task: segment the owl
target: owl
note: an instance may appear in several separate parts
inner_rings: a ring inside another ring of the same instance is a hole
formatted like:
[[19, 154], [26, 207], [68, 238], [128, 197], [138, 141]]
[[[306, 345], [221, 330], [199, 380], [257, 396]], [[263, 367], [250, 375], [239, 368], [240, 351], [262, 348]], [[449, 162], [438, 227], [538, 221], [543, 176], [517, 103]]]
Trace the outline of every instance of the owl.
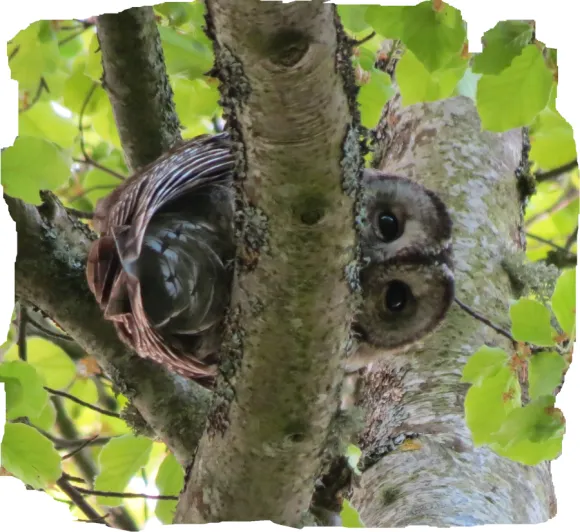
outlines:
[[[433, 331], [444, 319], [454, 299], [454, 283], [451, 236], [452, 222], [444, 203], [434, 192], [409, 179], [368, 169], [363, 174], [360, 208], [358, 220], [362, 261], [360, 280], [362, 288], [362, 302], [353, 325], [353, 330], [359, 341], [359, 348], [345, 363], [347, 373], [353, 373], [389, 354], [405, 351], [415, 345]], [[346, 384], [352, 389], [352, 380]]]
[[128, 179], [96, 205], [93, 227], [100, 233], [89, 252], [86, 271], [88, 285], [103, 310], [105, 318], [113, 322], [120, 338], [140, 356], [154, 361], [183, 376], [197, 380], [201, 383], [210, 382], [215, 372], [215, 355], [219, 347], [219, 324], [224, 316], [229, 300], [233, 258], [235, 253], [233, 180], [234, 160], [228, 135], [222, 134], [214, 136], [204, 135], [182, 143]]

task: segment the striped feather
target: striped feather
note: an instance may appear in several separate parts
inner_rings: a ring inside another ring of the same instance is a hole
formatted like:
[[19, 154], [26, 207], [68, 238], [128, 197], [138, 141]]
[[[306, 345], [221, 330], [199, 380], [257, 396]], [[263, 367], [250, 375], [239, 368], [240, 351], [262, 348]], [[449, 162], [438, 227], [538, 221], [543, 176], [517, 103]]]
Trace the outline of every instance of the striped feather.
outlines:
[[[204, 363], [200, 353], [186, 351], [187, 344], [196, 345], [197, 335], [217, 325], [217, 317], [225, 300], [227, 279], [226, 264], [233, 256], [233, 207], [219, 204], [224, 198], [231, 199], [231, 193], [224, 196], [223, 190], [229, 188], [233, 178], [234, 160], [227, 133], [214, 136], [204, 135], [183, 143], [133, 175], [97, 204], [94, 221], [95, 227], [100, 233], [100, 238], [94, 242], [89, 253], [86, 270], [88, 284], [108, 320], [112, 321], [121, 340], [143, 357], [164, 365], [174, 372], [196, 380], [205, 380], [215, 374], [215, 366]], [[155, 302], [153, 294], [160, 294], [164, 302], [176, 303], [154, 324], [145, 310], [144, 299]], [[158, 270], [180, 274], [174, 281], [169, 278], [151, 279], [151, 273]], [[201, 207], [201, 212], [190, 211], [189, 204]], [[142, 285], [141, 280], [147, 271], [147, 285]], [[174, 203], [186, 197], [186, 203]], [[189, 295], [178, 290], [192, 290]], [[208, 211], [208, 206], [214, 208], [219, 212]]]

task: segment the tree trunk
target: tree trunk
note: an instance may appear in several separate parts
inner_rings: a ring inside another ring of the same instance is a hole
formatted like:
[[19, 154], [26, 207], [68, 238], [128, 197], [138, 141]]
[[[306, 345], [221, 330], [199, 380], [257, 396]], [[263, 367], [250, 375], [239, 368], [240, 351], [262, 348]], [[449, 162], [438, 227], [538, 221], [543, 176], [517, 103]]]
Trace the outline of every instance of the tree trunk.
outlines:
[[[360, 438], [364, 469], [359, 487], [355, 491], [352, 501], [367, 527], [403, 527], [408, 525], [455, 526], [544, 522], [555, 514], [555, 497], [548, 463], [530, 467], [502, 458], [485, 448], [474, 448], [470, 433], [465, 424], [463, 404], [467, 386], [460, 381], [463, 366], [470, 355], [485, 343], [510, 350], [509, 342], [486, 326], [472, 318], [455, 305], [441, 328], [425, 342], [423, 348], [404, 355], [393, 355], [364, 378], [362, 403], [366, 411], [366, 426]], [[522, 210], [516, 172], [522, 161], [522, 130], [513, 130], [500, 135], [482, 131], [474, 103], [464, 96], [452, 99], [402, 108], [397, 97], [387, 106], [378, 131], [380, 139], [376, 162], [379, 169], [414, 179], [437, 191], [449, 208], [454, 222], [453, 242], [457, 297], [496, 323], [507, 323], [511, 286], [501, 262], [511, 247], [521, 247]], [[405, 434], [417, 434], [417, 438], [396, 447], [405, 438]]]

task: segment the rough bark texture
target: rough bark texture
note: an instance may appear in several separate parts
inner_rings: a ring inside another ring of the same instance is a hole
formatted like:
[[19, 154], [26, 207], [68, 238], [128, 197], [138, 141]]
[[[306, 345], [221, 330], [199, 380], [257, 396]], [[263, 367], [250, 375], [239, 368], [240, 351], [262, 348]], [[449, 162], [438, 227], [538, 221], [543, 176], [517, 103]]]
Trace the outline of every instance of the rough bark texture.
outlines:
[[149, 6], [129, 9], [117, 14], [103, 14], [97, 18], [97, 32], [102, 53], [103, 73], [103, 84], [107, 91], [112, 105], [115, 119], [127, 163], [133, 169], [146, 165], [168, 150], [181, 137], [172, 92], [166, 72], [162, 47], [153, 9]]
[[[353, 257], [352, 199], [342, 190], [343, 178], [355, 180], [360, 160], [357, 135], [351, 135], [353, 109], [345, 89], [341, 44], [337, 32], [334, 7], [318, 1], [287, 4], [220, 0], [208, 2], [210, 35], [216, 40], [216, 69], [223, 82], [222, 93], [230, 129], [245, 150], [245, 166], [240, 165], [239, 215], [244, 224], [244, 236], [238, 251], [240, 259], [228, 348], [244, 357], [236, 376], [234, 401], [218, 403], [199, 447], [186, 489], [178, 505], [176, 523], [195, 523], [240, 520], [268, 520], [287, 525], [298, 525], [309, 505], [331, 415], [336, 407], [339, 362], [345, 348], [352, 311], [343, 269]], [[343, 171], [345, 163], [354, 169]]]
[[[459, 382], [465, 360], [485, 343], [510, 349], [505, 340], [455, 306], [441, 329], [425, 343], [424, 348], [405, 356], [392, 357], [365, 378], [364, 406], [367, 410], [367, 426], [361, 437], [361, 446], [369, 464], [352, 501], [368, 527], [403, 527], [408, 525], [455, 526], [507, 523], [536, 523], [545, 521], [553, 515], [555, 502], [548, 464], [529, 467], [501, 458], [485, 448], [475, 449], [464, 420], [463, 402], [467, 386]], [[500, 263], [508, 249], [521, 246], [521, 208], [516, 173], [522, 157], [522, 131], [514, 130], [501, 135], [482, 131], [473, 101], [463, 97], [438, 102], [401, 108], [397, 100], [388, 106], [379, 129], [380, 143], [378, 168], [413, 178], [438, 191], [450, 209], [454, 223], [453, 245], [455, 257], [457, 297], [499, 324], [506, 325], [510, 282]], [[405, 432], [419, 433], [418, 445], [409, 445], [389, 454], [391, 439]]]
[[48, 195], [46, 204], [39, 208], [6, 196], [10, 214], [16, 223], [18, 252], [15, 267], [16, 296], [31, 303], [53, 319], [90, 355], [94, 356], [120, 389], [131, 401], [147, 424], [172, 450], [180, 461], [185, 464], [191, 459], [192, 451], [204, 428], [210, 393], [198, 385], [169, 373], [160, 367], [136, 357], [119, 340], [111, 324], [105, 320], [87, 285], [84, 271], [87, 251], [91, 240], [91, 233], [85, 225], [70, 218], [61, 205]]

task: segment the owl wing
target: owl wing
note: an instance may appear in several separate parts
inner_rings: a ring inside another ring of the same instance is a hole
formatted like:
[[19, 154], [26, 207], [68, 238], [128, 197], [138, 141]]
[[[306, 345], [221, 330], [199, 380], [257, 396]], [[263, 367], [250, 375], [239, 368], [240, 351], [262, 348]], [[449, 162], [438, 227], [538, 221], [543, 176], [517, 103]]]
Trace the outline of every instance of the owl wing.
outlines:
[[[138, 268], [146, 234], [154, 216], [165, 208], [186, 195], [219, 185], [229, 184], [233, 178], [234, 160], [229, 139], [226, 133], [214, 136], [205, 135], [183, 143], [137, 173], [99, 202], [95, 211], [95, 227], [101, 234], [89, 251], [86, 271], [88, 284], [106, 318], [114, 323], [120, 338], [142, 356], [167, 365], [174, 371], [190, 378], [199, 379], [214, 373], [215, 369], [196, 359], [192, 353], [185, 353], [173, 347], [161, 330], [152, 324], [145, 309], [143, 295], [149, 296], [150, 287], [142, 285]], [[172, 258], [166, 252], [159, 254], [154, 265], [178, 267], [182, 263], [195, 260], [187, 254], [192, 252], [192, 245], [187, 249], [177, 240]], [[182, 308], [167, 308], [169, 314], [181, 315], [186, 309], [183, 301], [185, 296], [181, 293], [170, 301]], [[170, 285], [161, 277], [152, 288], [160, 287], [160, 296], [166, 295]], [[176, 216], [184, 215], [186, 222], [196, 215], [186, 210], [168, 218], [172, 224]], [[190, 235], [190, 243], [195, 247], [196, 236], [200, 236], [203, 245], [203, 235]], [[188, 282], [186, 271], [181, 277], [183, 284]], [[195, 293], [191, 297], [192, 302], [199, 300]], [[208, 260], [198, 253], [198, 259]], [[210, 261], [216, 258], [209, 252]], [[163, 229], [153, 227], [150, 232]], [[203, 292], [203, 287], [198, 285], [198, 290]], [[208, 304], [207, 293], [204, 302]]]

